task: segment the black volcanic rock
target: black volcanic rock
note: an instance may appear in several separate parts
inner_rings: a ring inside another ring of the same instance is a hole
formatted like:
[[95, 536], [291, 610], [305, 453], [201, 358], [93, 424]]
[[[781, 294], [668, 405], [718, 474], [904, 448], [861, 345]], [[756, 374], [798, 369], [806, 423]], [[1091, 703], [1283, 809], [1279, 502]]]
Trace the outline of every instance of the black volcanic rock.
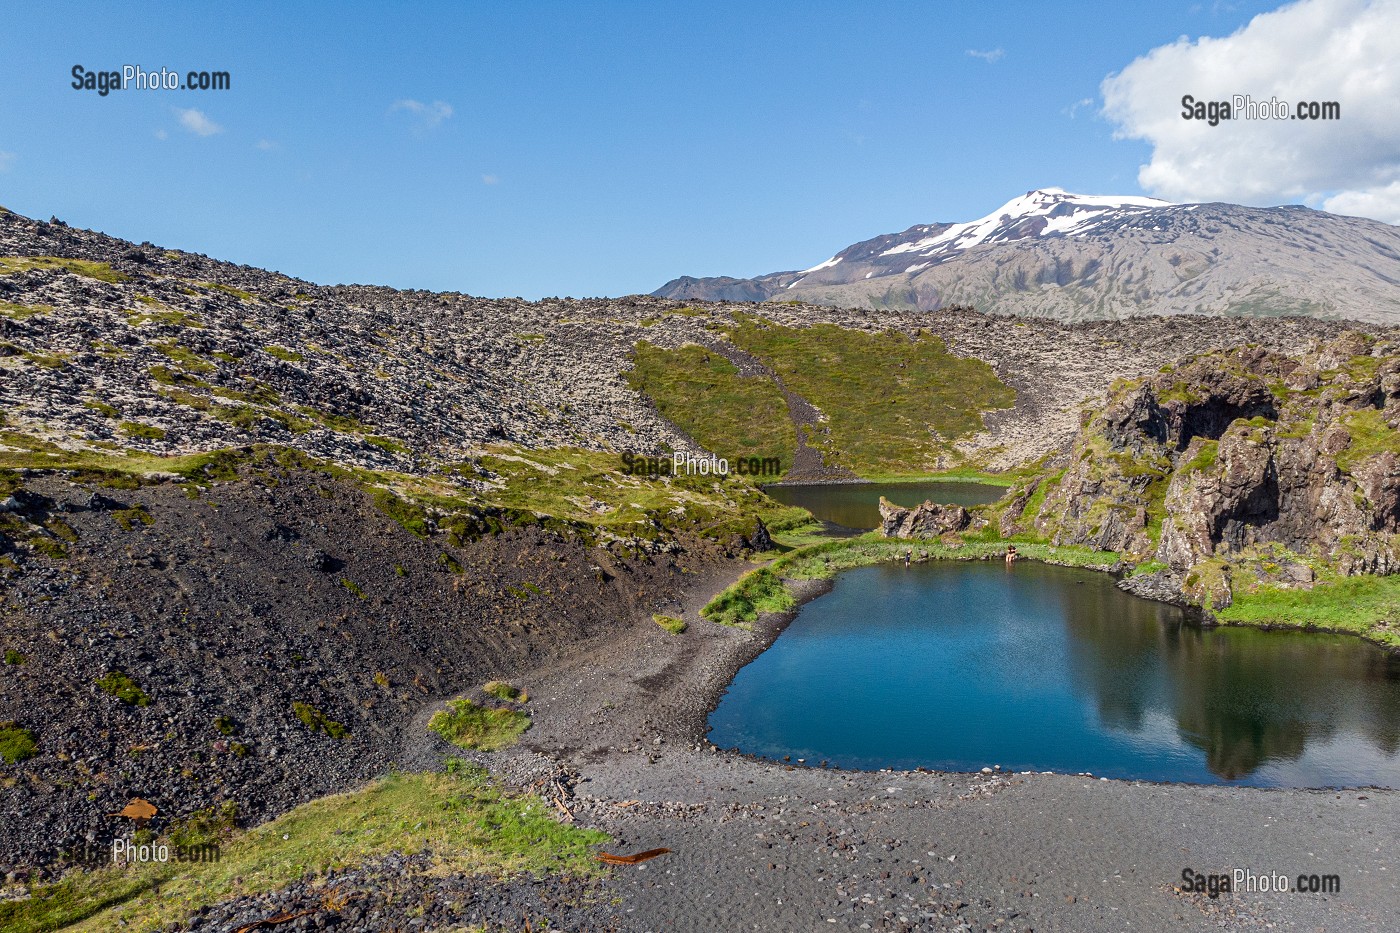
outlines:
[[927, 501], [913, 508], [896, 506], [881, 495], [879, 502], [881, 521], [880, 532], [882, 536], [896, 538], [930, 538], [965, 529], [970, 524], [970, 515], [964, 507], [957, 505], [945, 505]]

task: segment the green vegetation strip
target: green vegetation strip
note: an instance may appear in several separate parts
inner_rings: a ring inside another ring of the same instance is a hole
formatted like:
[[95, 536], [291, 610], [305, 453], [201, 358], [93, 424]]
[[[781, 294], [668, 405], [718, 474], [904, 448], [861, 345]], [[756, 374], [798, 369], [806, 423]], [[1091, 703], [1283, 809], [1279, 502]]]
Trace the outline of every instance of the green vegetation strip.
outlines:
[[118, 283], [128, 281], [129, 277], [113, 269], [106, 263], [48, 256], [28, 257], [14, 257], [0, 257], [0, 275], [8, 275], [31, 270], [56, 270], [63, 271], [84, 277], [111, 283]]
[[643, 341], [635, 347], [633, 368], [625, 375], [630, 386], [654, 400], [660, 413], [709, 450], [733, 463], [740, 457], [776, 458], [784, 473], [791, 468], [798, 439], [783, 396], [774, 381], [760, 376], [743, 377], [734, 365], [718, 353], [692, 344], [668, 351]]
[[264, 893], [393, 852], [409, 854], [431, 849], [437, 872], [507, 876], [519, 873], [585, 875], [598, 870], [589, 850], [609, 838], [598, 831], [561, 825], [549, 816], [550, 808], [536, 796], [508, 794], [494, 786], [482, 769], [452, 761], [449, 773], [393, 774], [362, 789], [313, 801], [221, 844], [219, 861], [195, 863], [150, 863], [76, 873], [55, 884], [34, 886], [30, 898], [0, 902], [0, 928], [10, 933], [40, 933], [61, 928], [93, 932], [119, 929], [144, 933], [182, 922], [197, 910], [235, 897]]
[[1262, 585], [1253, 592], [1235, 591], [1232, 606], [1214, 612], [1218, 620], [1226, 624], [1313, 629], [1358, 635], [1390, 648], [1400, 648], [1400, 576], [1355, 576], [1328, 582], [1320, 582], [1310, 589], [1286, 589]]
[[[938, 539], [920, 540], [890, 539], [871, 533], [855, 538], [827, 541], [788, 552], [764, 567], [749, 572], [719, 594], [701, 610], [702, 617], [717, 623], [747, 628], [764, 613], [788, 611], [796, 603], [783, 579], [826, 579], [843, 569], [902, 559], [911, 547], [916, 557], [926, 551], [929, 559], [952, 560], [996, 559], [1002, 557], [1011, 542], [1000, 540], [965, 541], [959, 544], [947, 544]], [[1069, 566], [1105, 570], [1119, 563], [1120, 554], [1080, 547], [1060, 547], [1043, 544], [1015, 542], [1021, 558]]]
[[[71, 471], [73, 481], [133, 490], [172, 476], [198, 487], [250, 475], [270, 483], [278, 470], [311, 471], [363, 489], [381, 511], [414, 535], [427, 539], [436, 527], [453, 545], [513, 526], [538, 525], [569, 534], [581, 531], [589, 538], [605, 532], [624, 538], [656, 539], [670, 532], [684, 531], [717, 540], [755, 532], [759, 519], [772, 531], [799, 529], [813, 522], [806, 509], [779, 504], [742, 479], [707, 476], [627, 476], [618, 454], [569, 448], [526, 450], [503, 446], [493, 448], [476, 461], [440, 464], [437, 475], [417, 476], [391, 471], [346, 467], [320, 460], [292, 448], [266, 444], [181, 456], [163, 456], [136, 451], [71, 449], [40, 438], [0, 429], [0, 491], [5, 495], [22, 484], [18, 470]], [[463, 476], [476, 480], [489, 476], [487, 487], [478, 493], [464, 489], [457, 481]], [[159, 430], [128, 421], [124, 431], [136, 433]], [[144, 525], [146, 518], [130, 516]]]

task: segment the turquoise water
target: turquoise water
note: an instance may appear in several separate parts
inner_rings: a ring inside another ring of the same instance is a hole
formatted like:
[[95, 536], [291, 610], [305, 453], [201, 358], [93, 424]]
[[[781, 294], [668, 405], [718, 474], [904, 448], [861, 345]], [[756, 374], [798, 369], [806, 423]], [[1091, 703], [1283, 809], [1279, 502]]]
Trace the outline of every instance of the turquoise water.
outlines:
[[943, 504], [954, 504], [966, 507], [996, 501], [1007, 491], [1005, 487], [976, 483], [933, 481], [918, 482], [880, 483], [802, 484], [767, 486], [764, 491], [771, 497], [785, 504], [805, 507], [818, 519], [856, 530], [871, 530], [880, 525], [878, 502], [882, 495], [897, 506], [914, 507], [928, 500]]
[[831, 592], [809, 603], [770, 648], [740, 671], [710, 718], [712, 742], [758, 755], [861, 769], [894, 768], [1045, 770], [1147, 780], [1291, 787], [1400, 786], [1400, 659], [1358, 639], [1309, 633], [1195, 628], [1173, 607], [1132, 597], [1116, 588], [1110, 575], [1027, 562], [935, 562], [911, 566], [884, 564], [842, 572]]

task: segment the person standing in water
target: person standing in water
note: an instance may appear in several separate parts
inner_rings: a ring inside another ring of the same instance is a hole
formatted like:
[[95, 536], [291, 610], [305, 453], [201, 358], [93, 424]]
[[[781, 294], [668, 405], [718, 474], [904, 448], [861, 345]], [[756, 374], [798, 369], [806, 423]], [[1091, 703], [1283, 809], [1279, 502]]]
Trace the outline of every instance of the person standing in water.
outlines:
[[906, 568], [910, 566], [912, 558], [912, 547], [907, 549], [904, 558], [904, 564]]
[[1008, 546], [1005, 556], [1005, 561], [1008, 566], [1014, 563], [1018, 556], [1016, 545], [1013, 544]]

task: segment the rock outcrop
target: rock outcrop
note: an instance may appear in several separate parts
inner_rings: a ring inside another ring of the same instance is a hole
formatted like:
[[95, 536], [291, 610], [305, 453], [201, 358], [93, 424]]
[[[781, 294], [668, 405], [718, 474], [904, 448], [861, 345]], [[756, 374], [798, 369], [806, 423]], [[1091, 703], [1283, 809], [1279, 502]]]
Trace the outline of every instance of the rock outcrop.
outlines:
[[1136, 561], [1156, 560], [1180, 581], [1182, 591], [1191, 599], [1222, 608], [1236, 585], [1310, 586], [1317, 566], [1344, 575], [1393, 572], [1400, 529], [1400, 343], [1353, 332], [1293, 357], [1253, 347], [1201, 356], [1146, 379], [1119, 383], [1099, 411], [1082, 411], [1082, 428], [1065, 467], [1042, 475], [1014, 492], [1000, 519], [1003, 534], [1034, 530], [1054, 542], [1115, 550]]
[[884, 537], [903, 538], [932, 538], [967, 528], [971, 520], [970, 514], [964, 507], [957, 505], [945, 505], [927, 501], [913, 508], [906, 508], [890, 503], [883, 495], [879, 502], [881, 521], [880, 532]]

